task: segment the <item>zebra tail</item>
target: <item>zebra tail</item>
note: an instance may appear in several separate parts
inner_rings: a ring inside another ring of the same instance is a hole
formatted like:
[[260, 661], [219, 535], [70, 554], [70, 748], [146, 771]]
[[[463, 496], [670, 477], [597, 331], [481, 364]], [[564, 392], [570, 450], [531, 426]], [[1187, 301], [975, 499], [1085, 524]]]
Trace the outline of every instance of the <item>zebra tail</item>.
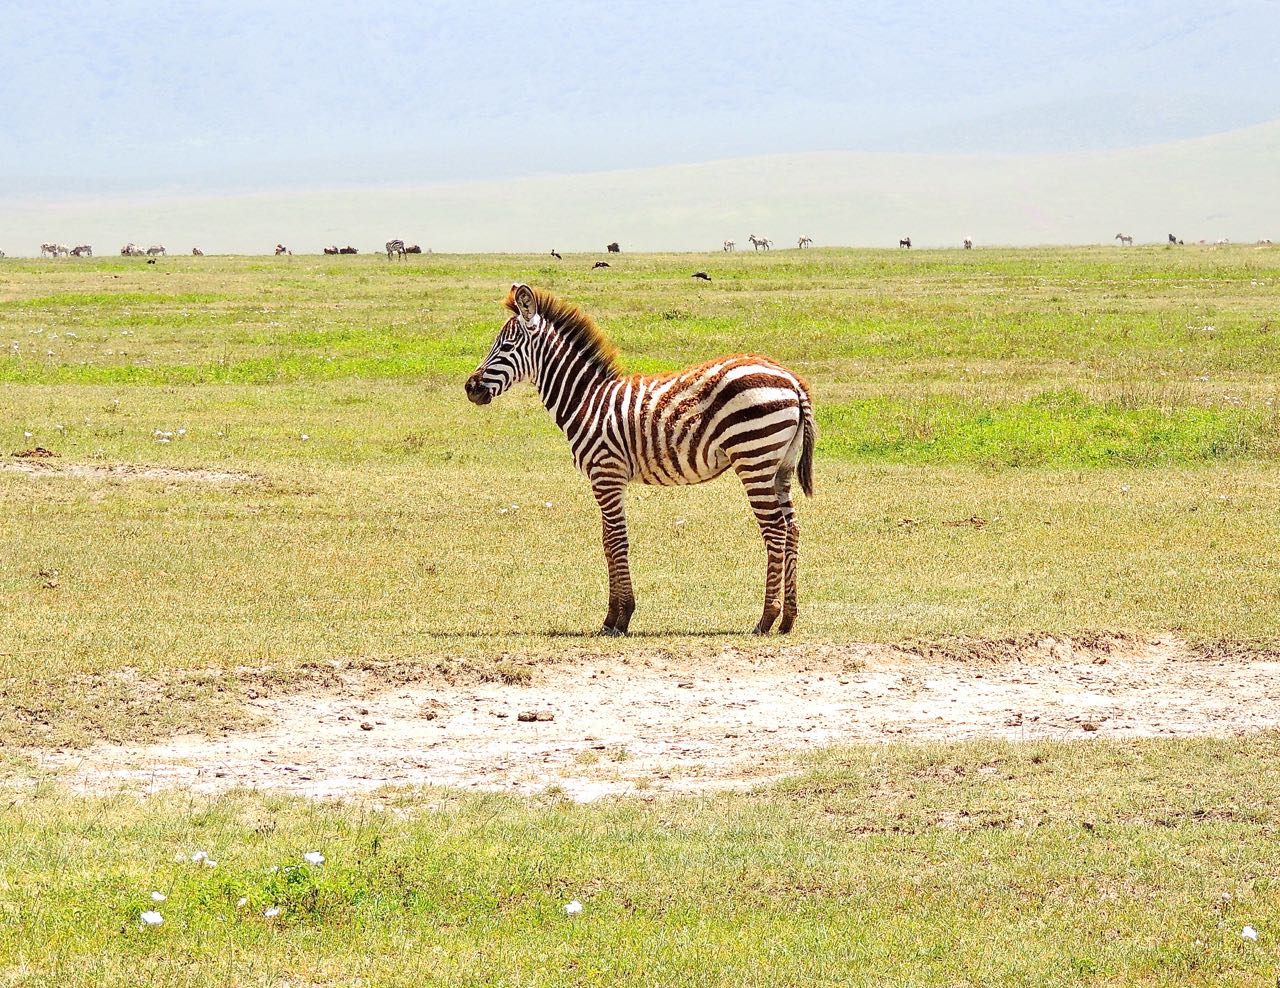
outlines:
[[802, 393], [801, 407], [803, 420], [803, 430], [802, 447], [797, 469], [797, 475], [803, 493], [809, 497], [814, 497], [813, 466], [814, 450], [817, 438], [815, 417], [812, 402], [807, 393]]

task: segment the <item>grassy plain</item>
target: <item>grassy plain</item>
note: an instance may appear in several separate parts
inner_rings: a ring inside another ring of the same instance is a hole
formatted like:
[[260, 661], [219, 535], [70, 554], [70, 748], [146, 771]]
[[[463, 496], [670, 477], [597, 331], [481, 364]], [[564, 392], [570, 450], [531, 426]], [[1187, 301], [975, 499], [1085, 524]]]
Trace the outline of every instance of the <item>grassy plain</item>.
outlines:
[[[0, 261], [0, 452], [48, 446], [66, 463], [124, 463], [246, 472], [246, 483], [48, 478], [0, 470], [1, 672], [14, 706], [0, 714], [0, 735], [15, 740], [145, 736], [193, 717], [234, 718], [236, 687], [228, 671], [250, 667], [287, 680], [310, 664], [390, 664], [410, 674], [441, 665], [482, 669], [504, 654], [535, 659], [596, 648], [578, 633], [598, 626], [605, 596], [595, 507], [556, 430], [527, 387], [482, 410], [462, 400], [460, 382], [486, 350], [500, 322], [503, 288], [516, 278], [552, 288], [596, 314], [635, 371], [671, 368], [727, 351], [760, 350], [794, 366], [812, 381], [819, 409], [818, 498], [803, 505], [801, 641], [999, 639], [1031, 634], [1174, 633], [1198, 643], [1276, 644], [1280, 551], [1279, 388], [1280, 250], [1100, 249], [959, 252], [791, 251], [760, 255], [621, 255], [610, 270], [590, 272], [591, 257], [425, 256], [397, 265], [380, 258], [168, 258], [153, 266], [134, 260]], [[735, 480], [685, 490], [635, 489], [630, 503], [639, 607], [627, 649], [684, 648], [716, 636], [737, 645], [757, 613], [762, 550]]]
[[[0, 453], [51, 447], [59, 464], [128, 464], [245, 473], [239, 483], [0, 473], [0, 741], [55, 746], [236, 725], [247, 685], [321, 682], [338, 667], [374, 668], [391, 680], [442, 670], [474, 676], [592, 651], [775, 648], [740, 635], [756, 619], [761, 550], [736, 481], [677, 491], [635, 489], [630, 503], [639, 607], [628, 642], [584, 639], [603, 614], [596, 510], [555, 429], [527, 389], [480, 410], [464, 402], [460, 384], [497, 332], [503, 290], [515, 278], [552, 288], [596, 314], [635, 371], [672, 368], [726, 351], [766, 351], [808, 376], [819, 402], [818, 498], [802, 505], [802, 612], [795, 643], [878, 640], [955, 647], [1033, 635], [1176, 634], [1213, 652], [1280, 644], [1280, 411], [1280, 250], [1112, 249], [958, 252], [828, 251], [619, 257], [602, 273], [583, 257], [424, 256], [398, 266], [377, 258], [189, 258], [0, 263]], [[1274, 981], [1279, 783], [1274, 737], [1175, 742], [894, 747], [814, 754], [807, 775], [753, 794], [575, 807], [556, 800], [409, 793], [392, 809], [310, 804], [258, 795], [80, 798], [13, 757], [0, 813], [0, 969], [9, 984], [721, 984], [1260, 984]], [[151, 888], [166, 892], [165, 925], [143, 931], [136, 922]], [[199, 847], [220, 860], [214, 870], [172, 860]], [[326, 865], [271, 872], [315, 848]], [[587, 909], [570, 922], [560, 907], [576, 896]], [[1264, 932], [1258, 944], [1239, 938], [1245, 922]]]

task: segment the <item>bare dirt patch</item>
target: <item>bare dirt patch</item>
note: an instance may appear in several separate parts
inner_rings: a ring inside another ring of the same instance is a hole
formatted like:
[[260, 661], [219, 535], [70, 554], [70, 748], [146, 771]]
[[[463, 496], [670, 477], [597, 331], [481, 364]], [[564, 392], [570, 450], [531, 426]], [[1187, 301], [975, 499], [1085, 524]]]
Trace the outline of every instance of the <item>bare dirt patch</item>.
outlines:
[[197, 468], [175, 468], [123, 463], [109, 464], [53, 463], [45, 459], [23, 458], [16, 462], [0, 461], [0, 471], [16, 472], [34, 477], [62, 477], [89, 480], [106, 480], [117, 481], [148, 480], [166, 482], [225, 483], [246, 483], [258, 480], [253, 474]]
[[76, 753], [41, 753], [41, 762], [87, 790], [184, 787], [207, 792], [242, 786], [313, 796], [349, 796], [388, 786], [440, 785], [531, 792], [557, 785], [578, 801], [621, 792], [685, 792], [748, 785], [795, 771], [798, 754], [816, 747], [854, 743], [971, 739], [1120, 738], [1245, 732], [1280, 727], [1280, 662], [1255, 656], [1204, 658], [1171, 639], [1087, 649], [1048, 639], [1025, 648], [1020, 659], [983, 661], [926, 658], [878, 645], [802, 646], [759, 655], [727, 649], [710, 661], [690, 662], [667, 656], [603, 659], [539, 670], [529, 685], [506, 682], [369, 690], [370, 682], [352, 677], [339, 692], [251, 699], [250, 704], [269, 726], [220, 738], [184, 737], [146, 746], [102, 746]]

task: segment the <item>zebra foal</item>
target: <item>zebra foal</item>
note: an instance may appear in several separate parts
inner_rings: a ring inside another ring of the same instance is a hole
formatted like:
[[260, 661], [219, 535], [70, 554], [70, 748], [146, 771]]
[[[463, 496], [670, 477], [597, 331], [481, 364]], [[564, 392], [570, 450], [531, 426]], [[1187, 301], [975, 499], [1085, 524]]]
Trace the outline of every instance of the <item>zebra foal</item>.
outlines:
[[792, 478], [812, 497], [812, 467], [816, 431], [812, 401], [804, 380], [768, 358], [746, 354], [729, 355], [679, 372], [657, 375], [624, 375], [618, 367], [616, 351], [589, 315], [549, 293], [516, 283], [504, 302], [512, 314], [502, 327], [487, 357], [465, 382], [466, 395], [476, 405], [486, 405], [518, 381], [530, 380], [568, 441], [576, 467], [587, 475], [600, 509], [609, 583], [609, 603], [602, 634], [626, 634], [635, 607], [623, 491], [632, 482], [666, 486], [703, 483], [733, 468], [742, 482], [763, 536], [767, 559], [763, 611], [753, 633], [766, 634], [780, 615], [779, 632], [790, 632], [798, 613], [797, 572], [799, 529], [791, 497]]

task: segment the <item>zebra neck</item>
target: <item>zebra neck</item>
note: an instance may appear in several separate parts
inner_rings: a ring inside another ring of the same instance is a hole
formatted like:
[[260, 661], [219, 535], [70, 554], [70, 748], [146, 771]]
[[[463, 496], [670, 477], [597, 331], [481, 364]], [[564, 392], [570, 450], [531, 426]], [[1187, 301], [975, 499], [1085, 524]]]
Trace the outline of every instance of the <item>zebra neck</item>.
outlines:
[[567, 427], [583, 406], [594, 398], [604, 388], [619, 378], [617, 372], [601, 363], [591, 352], [582, 352], [558, 338], [549, 341], [535, 374], [535, 382], [544, 405], [562, 430], [568, 431]]

